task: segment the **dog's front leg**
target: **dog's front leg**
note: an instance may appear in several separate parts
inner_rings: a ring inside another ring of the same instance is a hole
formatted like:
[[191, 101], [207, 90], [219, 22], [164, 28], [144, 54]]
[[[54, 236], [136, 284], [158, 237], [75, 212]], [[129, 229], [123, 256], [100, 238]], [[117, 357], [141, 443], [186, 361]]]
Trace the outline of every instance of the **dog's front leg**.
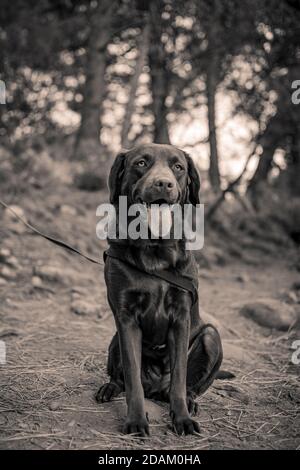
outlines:
[[149, 435], [149, 426], [145, 411], [144, 402], [144, 393], [141, 381], [141, 364], [142, 342], [142, 333], [135, 320], [134, 316], [130, 316], [126, 313], [117, 323], [124, 376], [126, 397], [128, 410], [124, 428], [124, 433], [137, 433], [142, 436]]
[[170, 358], [171, 379], [170, 390], [170, 414], [175, 432], [179, 434], [193, 434], [195, 431], [200, 432], [199, 424], [191, 418], [188, 411], [186, 399], [187, 397], [186, 380], [187, 376], [187, 363], [190, 325], [190, 312], [183, 306], [180, 312], [176, 314], [168, 335], [168, 342]]

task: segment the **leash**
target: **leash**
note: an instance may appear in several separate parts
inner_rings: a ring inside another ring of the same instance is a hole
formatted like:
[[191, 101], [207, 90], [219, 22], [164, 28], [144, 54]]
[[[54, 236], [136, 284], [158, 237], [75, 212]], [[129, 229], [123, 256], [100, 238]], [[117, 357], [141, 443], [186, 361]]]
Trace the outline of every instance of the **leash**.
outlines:
[[74, 253], [79, 255], [85, 259], [95, 264], [102, 265], [104, 264], [99, 260], [97, 260], [83, 253], [74, 247], [60, 240], [45, 234], [27, 222], [21, 217], [10, 207], [4, 202], [0, 199], [0, 204], [4, 207], [11, 213], [19, 220], [28, 228], [33, 232], [37, 234], [43, 238], [56, 245], [66, 249]]
[[[197, 304], [198, 298], [198, 294], [197, 287], [194, 283], [191, 278], [181, 275], [179, 276], [168, 270], [163, 270], [150, 273], [141, 269], [137, 266], [129, 262], [125, 256], [123, 250], [115, 247], [111, 247], [103, 253], [104, 264], [108, 256], [117, 259], [131, 266], [144, 274], [156, 277], [163, 280], [176, 287], [187, 291], [191, 293], [193, 301], [193, 306]], [[95, 264], [103, 266], [101, 261], [91, 257], [65, 242], [50, 236], [42, 232], [27, 222], [10, 207], [0, 199], [0, 204], [10, 212], [28, 228], [33, 232], [52, 243], [68, 250]]]

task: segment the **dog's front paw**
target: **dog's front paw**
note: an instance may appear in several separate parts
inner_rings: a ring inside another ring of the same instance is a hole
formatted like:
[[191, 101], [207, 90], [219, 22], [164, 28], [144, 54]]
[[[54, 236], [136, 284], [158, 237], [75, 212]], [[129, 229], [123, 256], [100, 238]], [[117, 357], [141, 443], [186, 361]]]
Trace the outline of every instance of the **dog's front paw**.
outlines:
[[111, 401], [114, 397], [118, 396], [121, 392], [122, 391], [119, 385], [114, 382], [109, 382], [100, 387], [100, 388], [96, 395], [96, 400], [101, 403]]
[[139, 417], [133, 418], [127, 417], [125, 422], [124, 429], [124, 433], [127, 434], [136, 434], [140, 436], [145, 437], [150, 435], [149, 427], [148, 416], [145, 415], [144, 417]]
[[198, 409], [198, 404], [195, 400], [195, 397], [193, 393], [189, 393], [188, 392], [186, 401], [187, 403], [187, 407], [190, 415], [193, 416], [197, 415]]
[[196, 433], [200, 433], [200, 427], [198, 423], [190, 418], [189, 416], [179, 416], [173, 415], [173, 417], [172, 422], [174, 431], [179, 435], [187, 435]]

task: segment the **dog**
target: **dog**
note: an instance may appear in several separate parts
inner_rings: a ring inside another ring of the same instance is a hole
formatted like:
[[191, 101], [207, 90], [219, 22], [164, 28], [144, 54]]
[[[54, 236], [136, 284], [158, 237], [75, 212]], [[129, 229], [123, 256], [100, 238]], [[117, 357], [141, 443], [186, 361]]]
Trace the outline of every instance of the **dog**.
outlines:
[[[110, 380], [99, 388], [96, 398], [98, 402], [108, 402], [125, 390], [128, 410], [124, 428], [125, 433], [135, 433], [143, 437], [149, 435], [149, 423], [144, 404], [144, 397], [170, 402], [170, 414], [174, 431], [180, 435], [199, 433], [199, 423], [192, 418], [197, 412], [196, 396], [203, 394], [215, 379], [221, 364], [223, 355], [219, 332], [210, 324], [204, 324], [199, 315], [198, 303], [194, 302], [190, 291], [158, 277], [162, 271], [192, 279], [193, 285], [198, 286], [197, 266], [192, 252], [185, 249], [185, 239], [116, 239], [107, 241], [117, 255], [107, 256], [104, 273], [109, 304], [114, 315], [117, 331], [110, 344], [107, 369]], [[119, 196], [127, 196], [129, 204], [139, 203], [148, 204], [199, 204], [200, 178], [192, 159], [183, 151], [170, 145], [148, 143], [118, 154], [112, 166], [109, 177], [110, 201], [118, 211]]]

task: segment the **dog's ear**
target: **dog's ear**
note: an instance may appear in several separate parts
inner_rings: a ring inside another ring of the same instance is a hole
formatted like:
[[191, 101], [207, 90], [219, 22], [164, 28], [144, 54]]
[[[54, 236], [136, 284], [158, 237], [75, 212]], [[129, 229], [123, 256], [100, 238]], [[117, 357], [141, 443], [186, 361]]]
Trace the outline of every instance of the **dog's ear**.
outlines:
[[188, 164], [188, 180], [187, 197], [187, 201], [194, 205], [199, 204], [200, 204], [200, 198], [199, 194], [200, 188], [200, 177], [195, 165], [191, 157], [186, 153], [185, 152], [185, 157]]
[[108, 185], [110, 193], [110, 203], [114, 205], [117, 201], [120, 195], [122, 180], [125, 165], [125, 161], [127, 152], [125, 151], [117, 155], [111, 168], [108, 180]]

